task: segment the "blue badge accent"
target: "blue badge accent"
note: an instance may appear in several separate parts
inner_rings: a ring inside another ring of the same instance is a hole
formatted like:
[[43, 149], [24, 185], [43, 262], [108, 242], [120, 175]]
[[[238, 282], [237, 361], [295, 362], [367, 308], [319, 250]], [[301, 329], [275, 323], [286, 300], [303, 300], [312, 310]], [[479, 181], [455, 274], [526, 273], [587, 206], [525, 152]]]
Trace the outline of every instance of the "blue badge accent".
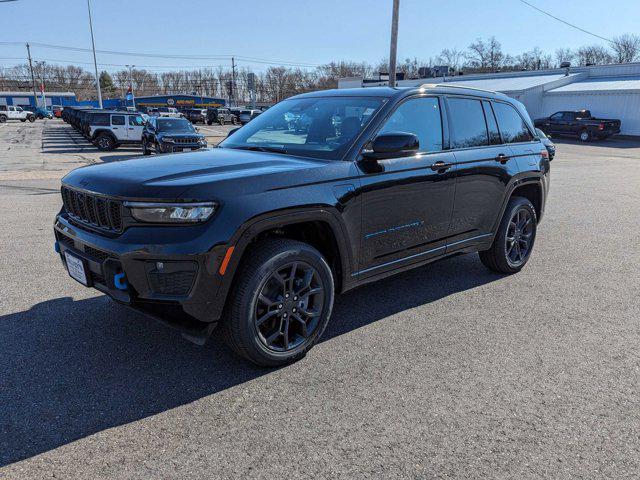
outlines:
[[127, 290], [128, 286], [128, 284], [126, 280], [124, 272], [113, 275], [115, 276], [114, 277], [114, 284], [116, 289], [123, 290]]
[[54, 244], [54, 249], [56, 253], [60, 254], [60, 247], [58, 242], [57, 240]]

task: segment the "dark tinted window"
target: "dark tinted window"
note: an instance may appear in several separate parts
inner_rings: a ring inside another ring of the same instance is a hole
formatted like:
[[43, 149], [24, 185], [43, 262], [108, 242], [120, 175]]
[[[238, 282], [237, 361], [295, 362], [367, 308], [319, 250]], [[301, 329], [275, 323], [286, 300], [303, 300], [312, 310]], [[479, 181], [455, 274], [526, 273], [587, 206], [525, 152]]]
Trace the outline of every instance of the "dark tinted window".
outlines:
[[497, 102], [492, 102], [502, 136], [505, 143], [514, 143], [531, 141], [533, 137], [524, 121], [518, 112], [510, 105]]
[[438, 99], [433, 97], [411, 99], [405, 102], [398, 107], [389, 118], [379, 133], [390, 132], [403, 132], [415, 134], [419, 140], [419, 151], [424, 152], [442, 151], [442, 130], [440, 109]]
[[501, 144], [501, 140], [496, 120], [490, 102], [484, 100], [482, 103], [484, 109], [485, 115], [489, 136], [489, 140], [491, 145]]
[[125, 123], [125, 117], [122, 115], [114, 115], [111, 117], [111, 121], [112, 125], [124, 125]]
[[452, 136], [452, 148], [464, 148], [488, 145], [488, 139], [487, 128], [481, 102], [478, 100], [459, 98], [450, 98], [448, 103], [452, 122], [453, 135]]
[[102, 114], [94, 114], [92, 119], [91, 124], [95, 126], [109, 126], [110, 116], [109, 114], [104, 113]]

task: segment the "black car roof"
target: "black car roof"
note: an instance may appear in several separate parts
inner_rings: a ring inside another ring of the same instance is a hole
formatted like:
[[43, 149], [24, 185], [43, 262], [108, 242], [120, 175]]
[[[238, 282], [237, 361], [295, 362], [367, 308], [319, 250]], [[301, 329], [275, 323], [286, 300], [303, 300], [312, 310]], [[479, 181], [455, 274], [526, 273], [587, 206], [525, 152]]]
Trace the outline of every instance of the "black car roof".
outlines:
[[308, 98], [332, 96], [345, 96], [378, 97], [389, 98], [406, 96], [423, 91], [428, 91], [432, 93], [466, 95], [470, 95], [503, 100], [509, 98], [505, 94], [474, 88], [455, 85], [437, 84], [430, 84], [425, 82], [425, 84], [413, 87], [376, 87], [341, 89], [336, 89], [317, 91], [301, 94], [291, 98]]

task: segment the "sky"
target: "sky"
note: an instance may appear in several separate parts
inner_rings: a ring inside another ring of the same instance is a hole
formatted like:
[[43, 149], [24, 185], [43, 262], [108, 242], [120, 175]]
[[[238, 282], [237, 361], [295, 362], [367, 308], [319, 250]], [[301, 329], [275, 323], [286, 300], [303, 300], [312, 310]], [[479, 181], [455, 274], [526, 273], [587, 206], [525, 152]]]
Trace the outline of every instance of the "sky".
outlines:
[[[286, 62], [315, 65], [335, 60], [365, 61], [374, 64], [388, 56], [392, 0], [207, 0], [91, 0], [96, 49], [165, 55], [222, 56], [233, 55], [263, 59], [275, 63]], [[496, 36], [506, 53], [517, 54], [536, 47], [552, 53], [559, 47], [575, 48], [584, 45], [604, 42], [549, 18], [517, 0], [400, 0], [398, 58], [430, 59], [446, 48], [464, 49], [477, 38]], [[24, 62], [26, 51], [24, 45], [8, 45], [1, 42], [35, 42], [85, 48], [91, 47], [86, 0], [19, 0], [0, 4], [0, 66], [9, 66]], [[602, 0], [527, 0], [537, 6], [583, 28], [608, 38], [625, 33], [635, 33], [640, 23], [640, 0], [616, 0], [614, 8], [605, 8], [608, 3]], [[111, 71], [122, 69], [117, 65], [134, 64], [158, 72], [177, 67], [231, 65], [227, 58], [199, 60], [139, 57], [98, 53], [98, 60], [99, 68]], [[32, 52], [34, 60], [44, 60], [50, 63], [86, 63], [85, 67], [91, 71], [92, 55], [88, 52], [64, 51], [34, 46]], [[237, 61], [238, 65], [260, 70], [268, 67], [267, 63], [256, 63], [246, 59]]]

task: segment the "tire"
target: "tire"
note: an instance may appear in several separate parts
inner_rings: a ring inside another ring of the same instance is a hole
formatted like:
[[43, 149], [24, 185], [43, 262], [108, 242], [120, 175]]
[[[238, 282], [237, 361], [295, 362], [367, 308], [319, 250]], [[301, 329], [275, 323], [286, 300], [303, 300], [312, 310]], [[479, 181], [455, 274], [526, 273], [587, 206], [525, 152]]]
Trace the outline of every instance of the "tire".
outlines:
[[20, 121], [24, 123], [25, 121], [26, 123], [26, 119], [21, 119]]
[[7, 121], [7, 117], [4, 115], [0, 115], [0, 123], [5, 123]]
[[207, 120], [207, 125], [211, 126], [213, 122], [211, 120]]
[[[481, 262], [491, 270], [501, 273], [510, 274], [519, 272], [527, 262], [532, 252], [535, 241], [537, 226], [537, 218], [535, 209], [529, 200], [522, 197], [514, 196], [509, 200], [499, 227], [492, 244], [488, 250], [479, 252]], [[510, 242], [509, 238], [515, 238]], [[513, 250], [516, 246], [518, 250]]]
[[219, 120], [219, 122], [220, 126], [224, 126], [225, 124], [224, 118], [222, 116]]
[[[302, 242], [286, 239], [270, 239], [257, 244], [243, 261], [237, 273], [236, 280], [229, 298], [222, 326], [222, 332], [227, 343], [236, 353], [259, 366], [272, 367], [291, 363], [303, 357], [317, 343], [328, 323], [334, 302], [334, 281], [330, 268], [323, 256], [314, 248]], [[264, 320], [259, 325], [258, 319]]]
[[159, 143], [156, 142], [155, 145], [154, 150], [156, 154], [162, 154], [163, 152], [161, 151]]
[[115, 149], [116, 143], [112, 136], [106, 133], [101, 133], [96, 139], [94, 143], [99, 150], [104, 151], [109, 151]]
[[148, 144], [145, 138], [142, 141], [142, 147], [143, 155], [147, 155], [147, 156], [151, 154], [151, 152], [148, 148]]
[[233, 116], [232, 119], [232, 124], [234, 125], [238, 125], [238, 121], [237, 117]]
[[29, 122], [31, 123], [35, 122], [36, 119], [35, 116], [32, 115], [28, 117]]
[[585, 142], [590, 142], [592, 138], [591, 132], [589, 130], [585, 129], [584, 129], [579, 133], [579, 137], [580, 141]]

